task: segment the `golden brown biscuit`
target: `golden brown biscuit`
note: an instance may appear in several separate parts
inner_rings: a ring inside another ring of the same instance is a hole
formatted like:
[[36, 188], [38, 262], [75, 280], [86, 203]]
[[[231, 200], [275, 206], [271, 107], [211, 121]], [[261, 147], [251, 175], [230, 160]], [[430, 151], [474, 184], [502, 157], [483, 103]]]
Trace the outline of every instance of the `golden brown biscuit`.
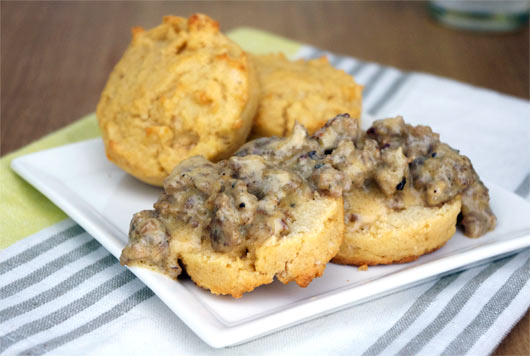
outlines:
[[459, 196], [439, 206], [431, 207], [425, 206], [417, 191], [410, 189], [405, 189], [401, 194], [402, 201], [399, 209], [393, 207], [395, 197], [387, 197], [375, 186], [368, 189], [357, 189], [344, 194], [345, 214], [345, 226], [344, 241], [338, 254], [333, 258], [333, 262], [358, 266], [412, 262], [422, 255], [433, 251], [443, 246], [455, 233], [457, 218], [461, 208], [461, 200]]
[[253, 57], [257, 69], [261, 87], [261, 96], [251, 135], [253, 137], [278, 136], [285, 136], [290, 133], [296, 120], [304, 125], [311, 134], [325, 124], [328, 119], [338, 114], [349, 113], [352, 118], [360, 118], [361, 106], [362, 86], [356, 84], [353, 78], [343, 71], [333, 68], [329, 63], [326, 57], [307, 61], [303, 60], [290, 61], [282, 54], [275, 55], [257, 55]]
[[[186, 271], [197, 285], [210, 290], [213, 294], [227, 294], [237, 298], [261, 285], [272, 283], [275, 277], [284, 284], [294, 281], [301, 287], [307, 287], [314, 278], [322, 276], [326, 265], [337, 252], [343, 239], [342, 208], [342, 199], [322, 198], [315, 200], [309, 201], [294, 212], [296, 223], [292, 226], [292, 230], [286, 237], [274, 236], [268, 239], [262, 244], [253, 245], [246, 256], [242, 258], [235, 255], [213, 251], [205, 242], [202, 246], [203, 249], [180, 253]], [[189, 234], [193, 240], [199, 238], [196, 232], [184, 227], [181, 234]]]
[[338, 251], [343, 239], [344, 220], [342, 198], [325, 196], [314, 190], [296, 172], [281, 168], [268, 162], [262, 157], [254, 155], [245, 157], [236, 157], [214, 164], [199, 156], [189, 158], [178, 165], [165, 182], [165, 192], [154, 206], [155, 210], [148, 210], [137, 213], [132, 220], [129, 235], [130, 242], [123, 251], [120, 259], [122, 264], [147, 267], [177, 279], [183, 267], [196, 284], [216, 294], [227, 294], [237, 297], [261, 285], [271, 283], [275, 277], [284, 284], [293, 281], [304, 288], [313, 278], [321, 276], [327, 264]]
[[228, 157], [246, 140], [256, 108], [259, 88], [253, 66], [245, 52], [220, 32], [218, 24], [206, 15], [196, 14], [188, 18], [165, 16], [162, 24], [148, 31], [134, 27], [132, 42], [110, 75], [97, 108], [97, 114], [108, 158], [129, 173], [145, 182], [156, 185], [162, 185], [164, 179], [181, 160], [194, 155], [203, 155], [209, 159], [216, 160]]

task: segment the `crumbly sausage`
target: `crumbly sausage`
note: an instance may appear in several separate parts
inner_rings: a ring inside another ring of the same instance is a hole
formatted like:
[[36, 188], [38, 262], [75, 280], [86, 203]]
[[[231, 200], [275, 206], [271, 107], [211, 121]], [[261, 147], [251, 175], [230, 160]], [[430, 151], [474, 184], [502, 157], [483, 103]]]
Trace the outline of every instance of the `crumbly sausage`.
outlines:
[[393, 205], [399, 208], [399, 192], [408, 184], [421, 193], [427, 206], [435, 206], [449, 201], [458, 195], [463, 195], [462, 224], [467, 236], [479, 236], [494, 228], [496, 220], [489, 206], [489, 196], [486, 188], [479, 179], [468, 158], [439, 140], [439, 135], [426, 126], [413, 126], [406, 124], [400, 116], [374, 122], [371, 128], [364, 134], [360, 129], [357, 121], [344, 114], [330, 120], [312, 136], [308, 136], [303, 127], [297, 125], [291, 136], [284, 139], [274, 138], [266, 138], [249, 142], [240, 149], [237, 154], [243, 156], [250, 153], [259, 154], [269, 160], [298, 172], [315, 188], [333, 195], [338, 195], [353, 188], [359, 188], [370, 182], [375, 182], [383, 193], [394, 201]]
[[489, 205], [489, 197], [488, 190], [478, 178], [478, 175], [475, 181], [469, 188], [465, 190], [462, 196], [462, 219], [461, 223], [465, 230], [465, 234], [470, 237], [479, 237], [492, 229], [496, 223], [496, 218]]
[[[167, 241], [161, 238], [167, 234], [166, 225], [170, 226], [173, 219], [178, 219], [203, 232], [203, 240], [208, 240], [214, 250], [222, 252], [233, 252], [237, 254], [244, 254], [249, 244], [273, 235], [283, 236], [289, 233], [291, 219], [289, 211], [299, 200], [311, 198], [313, 194], [317, 194], [299, 174], [291, 170], [281, 168], [256, 155], [250, 155], [243, 157], [234, 157], [214, 164], [202, 157], [193, 157], [181, 163], [164, 182], [165, 192], [154, 205], [155, 211], [147, 211], [137, 214], [131, 224], [131, 240], [123, 255], [124, 260], [142, 257], [151, 264], [161, 266], [166, 263]], [[163, 246], [163, 241], [166, 241], [166, 251], [162, 253], [156, 246]], [[149, 255], [149, 251], [159, 251], [154, 255]], [[138, 229], [142, 229], [141, 234], [137, 233]]]

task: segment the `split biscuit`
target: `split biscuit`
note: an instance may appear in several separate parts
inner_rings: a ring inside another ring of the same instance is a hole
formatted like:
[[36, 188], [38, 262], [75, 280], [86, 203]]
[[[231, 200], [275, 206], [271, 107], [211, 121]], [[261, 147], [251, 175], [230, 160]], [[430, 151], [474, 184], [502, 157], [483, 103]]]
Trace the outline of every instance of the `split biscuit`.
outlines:
[[422, 255], [435, 251], [441, 247], [455, 234], [457, 218], [461, 208], [461, 200], [459, 196], [439, 206], [431, 207], [424, 205], [421, 198], [411, 189], [404, 189], [403, 194], [404, 206], [397, 210], [392, 207], [393, 198], [385, 196], [377, 187], [371, 187], [367, 189], [355, 189], [344, 194], [345, 214], [345, 224], [344, 241], [339, 252], [332, 260], [336, 263], [360, 266], [412, 262]]
[[297, 174], [268, 163], [263, 157], [253, 155], [245, 157], [236, 157], [214, 164], [201, 157], [192, 157], [182, 162], [165, 181], [165, 192], [155, 204], [153, 210], [142, 211], [134, 215], [130, 228], [129, 243], [123, 251], [120, 260], [124, 265], [148, 267], [176, 279], [184, 269], [196, 284], [216, 294], [230, 295], [237, 298], [261, 285], [271, 283], [276, 278], [283, 283], [294, 281], [303, 288], [315, 278], [322, 275], [326, 265], [338, 251], [343, 240], [344, 223], [342, 198], [326, 196], [314, 190]]

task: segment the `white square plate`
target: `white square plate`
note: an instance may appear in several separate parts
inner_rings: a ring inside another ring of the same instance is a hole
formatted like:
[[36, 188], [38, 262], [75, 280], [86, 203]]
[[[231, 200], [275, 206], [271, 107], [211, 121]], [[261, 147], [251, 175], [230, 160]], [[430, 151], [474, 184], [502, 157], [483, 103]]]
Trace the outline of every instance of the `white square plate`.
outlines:
[[[132, 272], [156, 293], [196, 334], [212, 347], [222, 347], [241, 343], [313, 318], [339, 310], [451, 272], [485, 262], [530, 246], [530, 203], [499, 187], [489, 184], [492, 207], [498, 218], [498, 226], [494, 231], [479, 239], [468, 239], [459, 232], [442, 248], [411, 263], [399, 265], [370, 267], [367, 271], [360, 271], [356, 268], [328, 263], [324, 276], [316, 279], [305, 290], [292, 283], [285, 285], [277, 282], [261, 287], [239, 299], [223, 296], [217, 296], [197, 287], [189, 280], [177, 282], [157, 273], [142, 268], [131, 268]], [[135, 212], [145, 209], [150, 209], [162, 190], [140, 183], [106, 160], [102, 140], [95, 139], [35, 153], [12, 161], [12, 168], [56, 204], [114, 255], [118, 257], [126, 244], [130, 219]]]

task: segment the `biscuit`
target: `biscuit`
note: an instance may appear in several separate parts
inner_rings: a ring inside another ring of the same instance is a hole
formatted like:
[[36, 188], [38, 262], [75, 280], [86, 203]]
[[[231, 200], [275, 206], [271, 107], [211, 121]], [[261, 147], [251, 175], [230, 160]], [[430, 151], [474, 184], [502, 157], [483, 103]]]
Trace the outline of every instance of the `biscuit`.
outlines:
[[271, 283], [276, 278], [283, 283], [294, 281], [302, 287], [307, 286], [313, 278], [321, 276], [327, 264], [338, 251], [343, 239], [344, 222], [342, 197], [330, 197], [315, 191], [296, 173], [271, 164], [262, 157], [254, 155], [245, 157], [235, 157], [214, 164], [201, 157], [192, 157], [180, 163], [165, 181], [165, 192], [155, 204], [154, 209], [136, 213], [132, 220], [129, 235], [129, 243], [123, 251], [120, 260], [124, 265], [148, 267], [176, 279], [184, 269], [198, 286], [208, 289], [213, 293], [231, 295], [237, 298], [261, 285]]
[[331, 66], [325, 56], [319, 59], [290, 61], [282, 54], [271, 55], [257, 55], [252, 57], [256, 66], [261, 88], [260, 99], [252, 130], [251, 137], [286, 136], [290, 133], [296, 120], [304, 125], [307, 130], [311, 134], [325, 124], [327, 120], [339, 114], [348, 113], [351, 117], [359, 119], [361, 114], [362, 86], [358, 85], [350, 75]]
[[336, 263], [360, 266], [412, 262], [422, 255], [436, 250], [444, 245], [455, 233], [457, 218], [461, 208], [461, 200], [459, 196], [439, 206], [431, 207], [424, 206], [417, 192], [407, 188], [401, 193], [405, 203], [398, 209], [392, 208], [393, 198], [385, 196], [377, 187], [371, 187], [367, 189], [357, 189], [344, 193], [345, 215], [345, 224], [344, 241], [339, 252], [332, 260]]
[[162, 24], [148, 31], [134, 27], [132, 42], [110, 75], [97, 107], [97, 114], [108, 158], [130, 174], [147, 183], [161, 186], [164, 179], [180, 161], [190, 156], [201, 155], [215, 161], [228, 157], [246, 140], [256, 111], [259, 88], [254, 67], [244, 51], [220, 32], [218, 24], [206, 15], [196, 14], [187, 19], [171, 16], [164, 17]]
[[[275, 277], [284, 284], [294, 281], [301, 287], [306, 287], [314, 278], [322, 276], [326, 265], [337, 252], [343, 239], [342, 203], [340, 199], [323, 198], [309, 201], [294, 213], [297, 219], [290, 233], [284, 237], [276, 236], [271, 237], [262, 244], [253, 245], [246, 256], [242, 258], [229, 254], [212, 251], [208, 244], [203, 244], [200, 251], [181, 252], [181, 257], [183, 265], [193, 281], [200, 287], [209, 289], [212, 293], [230, 295], [237, 298], [261, 285], [272, 283]], [[198, 239], [197, 235], [188, 228], [183, 228], [181, 234], [189, 234], [193, 238]]]

